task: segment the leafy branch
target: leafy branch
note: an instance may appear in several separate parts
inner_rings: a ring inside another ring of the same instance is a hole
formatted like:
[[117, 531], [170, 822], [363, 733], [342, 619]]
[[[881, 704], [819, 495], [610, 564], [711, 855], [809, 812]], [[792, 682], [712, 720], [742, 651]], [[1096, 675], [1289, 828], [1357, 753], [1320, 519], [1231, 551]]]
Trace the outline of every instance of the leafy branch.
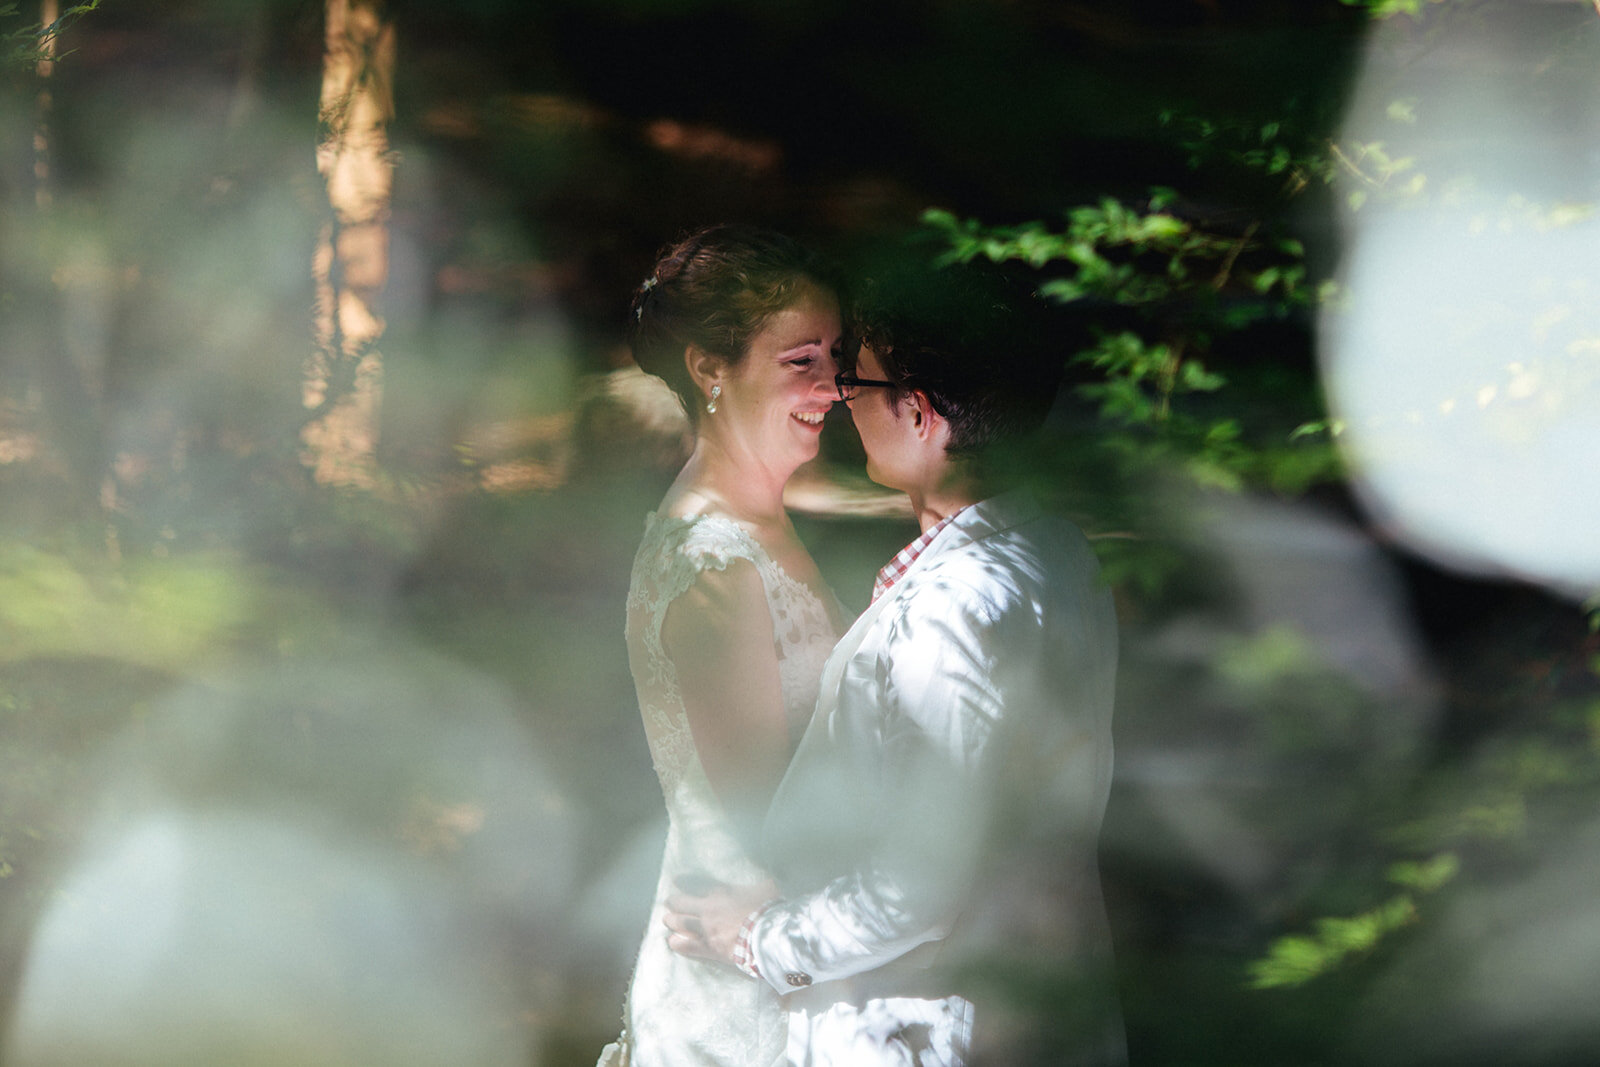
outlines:
[[1422, 16], [1425, 8], [1431, 4], [1447, 2], [1447, 0], [1339, 0], [1347, 6], [1364, 8], [1373, 20], [1382, 20], [1404, 15], [1414, 19]]
[[[0, 36], [4, 51], [4, 67], [22, 68], [59, 59], [71, 52], [61, 53], [56, 51], [56, 43], [64, 32], [86, 14], [99, 8], [104, 0], [87, 0], [69, 7], [56, 18], [48, 23], [40, 22], [9, 31]], [[0, 3], [0, 21], [18, 18], [18, 5], [14, 2]]]
[[1093, 377], [1076, 391], [1093, 405], [1110, 431], [1104, 443], [1135, 465], [1174, 463], [1199, 484], [1232, 489], [1257, 480], [1289, 492], [1336, 473], [1332, 446], [1304, 427], [1289, 437], [1263, 427], [1252, 427], [1228, 409], [1227, 378], [1205, 362], [1214, 339], [1316, 304], [1325, 291], [1308, 283], [1303, 248], [1295, 239], [1268, 240], [1255, 220], [1230, 232], [1180, 215], [1174, 190], [1155, 189], [1145, 204], [1134, 206], [1109, 197], [1069, 210], [1059, 228], [1039, 221], [996, 227], [931, 209], [922, 218], [945, 246], [940, 262], [1019, 261], [1041, 272], [1038, 295], [1057, 304], [1088, 303], [1116, 307], [1136, 320], [1127, 329], [1096, 328], [1094, 344], [1072, 358]]
[[1315, 921], [1313, 934], [1284, 936], [1271, 943], [1267, 955], [1249, 964], [1249, 987], [1262, 989], [1298, 987], [1336, 968], [1351, 957], [1371, 953], [1385, 937], [1415, 922], [1419, 914], [1415, 896], [1434, 892], [1457, 876], [1461, 864], [1454, 853], [1445, 852], [1424, 861], [1397, 863], [1390, 868], [1387, 879], [1406, 890], [1369, 909], [1349, 917], [1324, 917]]

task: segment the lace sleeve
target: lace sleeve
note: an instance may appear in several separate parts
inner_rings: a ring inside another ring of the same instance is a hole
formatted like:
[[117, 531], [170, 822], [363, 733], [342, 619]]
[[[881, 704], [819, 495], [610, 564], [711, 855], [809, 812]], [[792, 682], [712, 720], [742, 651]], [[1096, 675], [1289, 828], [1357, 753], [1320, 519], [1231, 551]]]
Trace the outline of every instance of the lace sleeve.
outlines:
[[[679, 519], [650, 516], [635, 564], [628, 605], [628, 643], [647, 736], [664, 790], [670, 794], [699, 754], [685, 701], [685, 682], [692, 688], [708, 680], [726, 684], [736, 681], [728, 667], [709, 660], [691, 667], [676, 663], [663, 636], [670, 610], [682, 600], [688, 613], [716, 610], [732, 612], [731, 603], [743, 605], [725, 619], [710, 615], [708, 624], [733, 624], [732, 636], [748, 635], [757, 620], [766, 625], [766, 600], [759, 572], [765, 557], [754, 540], [732, 521], [716, 518]], [[703, 628], [706, 645], [715, 639], [716, 625]], [[771, 636], [767, 638], [765, 657], [771, 658]], [[742, 587], [744, 596], [733, 596], [733, 587]], [[691, 638], [700, 627], [687, 628]], [[685, 601], [692, 588], [699, 592]]]

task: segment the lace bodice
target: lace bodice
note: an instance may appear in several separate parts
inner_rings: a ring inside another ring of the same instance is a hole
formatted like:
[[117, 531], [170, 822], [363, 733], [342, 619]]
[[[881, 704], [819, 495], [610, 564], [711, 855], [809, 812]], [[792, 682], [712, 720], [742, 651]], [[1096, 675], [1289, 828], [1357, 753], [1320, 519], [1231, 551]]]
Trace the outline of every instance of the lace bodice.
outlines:
[[813, 713], [823, 667], [837, 636], [830, 609], [809, 586], [785, 573], [748, 532], [726, 516], [706, 516], [684, 519], [651, 514], [634, 565], [627, 606], [628, 649], [646, 734], [670, 818], [655, 899], [630, 987], [622, 1038], [602, 1054], [601, 1065], [627, 1062], [633, 1067], [774, 1067], [783, 1062], [787, 1039], [786, 1016], [774, 990], [729, 967], [671, 953], [664, 936], [664, 901], [682, 875], [692, 873], [735, 885], [751, 884], [766, 876], [738, 842], [698, 758], [674, 665], [663, 647], [662, 629], [669, 607], [705, 572], [746, 560], [759, 575], [769, 611], [782, 698], [792, 734], [797, 737]]
[[791, 730], [797, 736], [809, 719], [816, 700], [822, 667], [837, 636], [830, 612], [812, 589], [780, 568], [752, 536], [732, 520], [721, 516], [701, 516], [684, 519], [652, 514], [647, 518], [644, 535], [635, 558], [627, 606], [627, 631], [630, 657], [652, 758], [669, 805], [687, 773], [698, 765], [674, 666], [662, 644], [662, 627], [669, 605], [691, 587], [703, 570], [724, 569], [737, 559], [750, 562], [760, 576], [768, 603], [778, 660], [782, 696]]

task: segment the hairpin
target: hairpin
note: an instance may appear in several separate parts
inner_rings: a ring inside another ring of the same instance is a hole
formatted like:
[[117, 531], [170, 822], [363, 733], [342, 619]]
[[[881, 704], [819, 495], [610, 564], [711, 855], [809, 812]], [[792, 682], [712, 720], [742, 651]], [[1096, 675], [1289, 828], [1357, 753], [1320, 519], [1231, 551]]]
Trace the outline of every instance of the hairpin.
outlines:
[[634, 309], [634, 315], [636, 322], [642, 321], [642, 315], [644, 299], [658, 283], [658, 278], [653, 274], [642, 283], [640, 290], [640, 298]]

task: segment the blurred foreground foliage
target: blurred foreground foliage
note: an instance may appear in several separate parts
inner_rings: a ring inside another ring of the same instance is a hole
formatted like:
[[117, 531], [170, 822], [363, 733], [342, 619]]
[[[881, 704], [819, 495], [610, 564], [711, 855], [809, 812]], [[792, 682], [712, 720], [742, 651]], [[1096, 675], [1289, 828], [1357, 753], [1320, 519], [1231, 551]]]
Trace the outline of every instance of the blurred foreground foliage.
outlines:
[[[1350, 917], [1326, 917], [1315, 920], [1313, 935], [1291, 935], [1274, 940], [1266, 957], [1253, 962], [1249, 968], [1252, 988], [1265, 989], [1299, 986], [1336, 968], [1350, 956], [1371, 952], [1383, 937], [1417, 920], [1417, 907], [1410, 892], [1404, 892], [1366, 911]], [[1452, 853], [1443, 853], [1427, 861], [1398, 863], [1389, 869], [1389, 880], [1416, 892], [1433, 892], [1459, 872], [1459, 859]]]
[[[70, 506], [12, 512], [0, 551], [0, 875], [45, 893], [45, 852], [71, 844], [95, 785], [87, 750], [140, 725], [158, 694], [233, 659], [294, 664], [378, 615], [413, 639], [506, 682], [566, 792], [602, 831], [583, 843], [592, 869], [609, 859], [610, 831], [657, 807], [619, 645], [628, 558], [662, 470], [628, 483], [618, 473], [671, 463], [675, 431], [635, 435], [626, 419], [595, 424], [615, 453], [587, 483], [572, 458], [586, 418], [530, 420], [520, 408], [565, 402], [571, 363], [606, 364], [615, 338], [574, 342], [548, 306], [566, 300], [610, 307], [627, 285], [556, 288], [581, 272], [581, 259], [534, 263], [519, 233], [595, 224], [594, 205], [546, 174], [581, 174], [584, 194], [615, 197], [602, 239], [586, 233], [581, 255], [632, 260], [603, 245], [660, 241], [660, 177], [714, 190], [775, 188], [776, 179], [652, 154], [646, 168], [619, 148], [626, 123], [565, 86], [521, 101], [537, 122], [513, 129], [517, 106], [443, 102], [422, 119], [505, 165], [516, 189], [494, 192], [413, 150], [398, 168], [404, 180], [449, 189], [448, 207], [415, 231], [494, 246], [441, 252], [425, 299], [397, 285], [380, 468], [367, 489], [319, 488], [296, 465], [296, 380], [306, 307], [307, 175], [257, 165], [278, 140], [239, 135], [212, 159], [198, 137], [140, 142], [154, 179], [124, 203], [65, 200], [37, 233], [137, 226], [134, 237], [43, 251], [42, 290], [85, 307], [104, 297], [119, 328], [139, 340], [92, 389], [29, 386], [69, 416], [4, 470], [10, 503], [57, 493], [62, 454], [84, 453]], [[921, 222], [946, 259], [1014, 263], [1037, 273], [1044, 296], [1092, 327], [1073, 359], [1074, 390], [1087, 415], [1067, 426], [1059, 450], [1018, 457], [1035, 481], [1070, 495], [1122, 596], [1131, 653], [1168, 640], [1163, 675], [1128, 680], [1169, 749], [1228, 754], [1212, 790], [1247, 797], [1246, 819], [1288, 857], [1256, 896], [1211, 906], [1205, 876], [1144, 887], [1179, 933], [1142, 956], [1138, 921], [1125, 957], [1131, 1023], [1148, 1047], [1178, 1049], [1163, 1062], [1243, 1063], [1235, 1029], [1259, 1028], [1267, 1062], [1336, 1062], [1333, 1039], [1378, 977], [1470, 892], [1527, 865], [1600, 784], [1600, 647], [1562, 630], [1506, 632], [1449, 663], [1451, 736], [1406, 748], [1391, 729], [1405, 715], [1334, 663], [1303, 626], [1250, 620], [1213, 626], [1232, 590], [1185, 534], [1216, 498], [1331, 501], [1347, 513], [1338, 423], [1328, 417], [1310, 350], [1314, 316], [1338, 307], [1327, 215], [1471, 194], [1470, 178], [1376, 139], [1342, 143], [1331, 130], [1333, 87], [1317, 109], [1263, 74], [1261, 99], [1231, 115], [1188, 101], [1147, 115], [1150, 158], [1179, 160], [1190, 181], [1087, 196], [1033, 221], [983, 222], [983, 209], [926, 211]], [[812, 519], [807, 541], [869, 577], [879, 560], [867, 521]], [[1564, 226], [1592, 209], [1525, 196], [1485, 203], [1485, 226]], [[710, 136], [717, 106], [681, 125], [641, 123], [648, 136], [706, 153], [760, 142]], [[492, 53], [482, 41], [458, 72], [435, 55], [414, 76], [495, 82]], [[274, 254], [276, 317], [247, 315], [266, 270], [236, 246]], [[1381, 20], [1416, 17], [1437, 0], [1341, 0]], [[13, 69], [38, 63], [45, 35], [37, 25], [5, 37]], [[456, 217], [497, 196], [537, 202], [537, 220], [484, 210], [451, 232]], [[38, 403], [17, 387], [0, 417], [30, 430]], [[1061, 993], [1019, 971], [1014, 977], [1045, 1011]], [[593, 1059], [584, 1022], [570, 1024], [571, 1062]], [[39, 294], [4, 277], [11, 314]], [[616, 1000], [607, 975], [597, 1000], [610, 1027]], [[386, 814], [399, 834], [418, 817], [402, 804]], [[272, 185], [257, 216], [238, 192]], [[1397, 91], [1389, 117], [1403, 125], [1414, 103]], [[452, 811], [477, 799], [454, 792], [433, 802]], [[622, 5], [666, 19], [674, 4]], [[100, 5], [69, 6], [56, 31]], [[557, 4], [575, 24], [604, 14]], [[584, 969], [556, 959], [554, 982]], [[51, 374], [72, 362], [50, 348]], [[469, 819], [443, 839], [472, 838]]]
[[[1291, 236], [1264, 237], [1268, 219], [1253, 219], [1226, 229], [1178, 213], [1179, 192], [1161, 188], [1136, 206], [1110, 198], [1068, 211], [1064, 227], [1038, 222], [996, 227], [934, 209], [923, 219], [948, 245], [944, 261], [1021, 261], [1040, 273], [1039, 295], [1057, 304], [1089, 303], [1099, 312], [1093, 344], [1071, 358], [1090, 378], [1075, 390], [1098, 414], [1097, 436], [1103, 448], [1118, 457], [1130, 476], [1176, 467], [1199, 486], [1235, 491], [1248, 487], [1292, 494], [1339, 479], [1342, 472], [1334, 446], [1321, 431], [1327, 424], [1313, 369], [1301, 351], [1267, 352], [1280, 360], [1276, 374], [1294, 382], [1283, 405], [1262, 404], [1250, 392], [1275, 370], [1248, 367], [1231, 379], [1210, 356], [1256, 325], [1301, 317], [1337, 292], [1333, 280], [1308, 281], [1302, 241]], [[1277, 163], [1246, 157], [1247, 165], [1274, 172]], [[1104, 323], [1128, 320], [1120, 330]]]
[[261, 610], [260, 601], [274, 590], [273, 584], [243, 573], [235, 560], [197, 553], [165, 558], [136, 558], [120, 566], [80, 562], [24, 544], [0, 543], [0, 631], [5, 635], [0, 662], [16, 663], [35, 658], [101, 656], [152, 669], [180, 672], [233, 636]]
[[[932, 208], [921, 217], [942, 262], [991, 261], [1031, 270], [1040, 296], [1088, 325], [1089, 343], [1069, 355], [1071, 392], [1095, 417], [1064, 444], [1070, 455], [1054, 465], [1048, 457], [1031, 458], [1040, 484], [1098, 483], [1089, 524], [1103, 533], [1096, 543], [1111, 580], [1157, 596], [1187, 563], [1169, 539], [1184, 521], [1150, 504], [1196, 488], [1227, 493], [1263, 492], [1291, 498], [1340, 483], [1345, 474], [1308, 346], [1312, 315], [1339, 295], [1337, 284], [1308, 265], [1304, 238], [1294, 231], [1294, 198], [1332, 180], [1327, 154], [1290, 116], [1255, 126], [1240, 120], [1216, 121], [1168, 110], [1158, 117], [1158, 138], [1187, 163], [1195, 188], [1155, 187], [1139, 202], [1108, 196], [1066, 210], [1060, 220], [994, 224]], [[1246, 189], [1236, 203], [1207, 206], [1206, 188]]]
[[[998, 224], [934, 208], [921, 217], [948, 262], [980, 260], [1021, 265], [1035, 273], [1038, 294], [1092, 322], [1090, 342], [1074, 353], [1075, 395], [1095, 412], [1094, 427], [1075, 443], [1108, 473], [1095, 517], [1122, 516], [1128, 534], [1096, 541], [1112, 580], [1160, 601], [1196, 562], [1158, 531], [1173, 519], [1138, 498], [1176, 479], [1210, 491], [1298, 496], [1343, 484], [1348, 474], [1316, 372], [1300, 340], [1316, 317], [1337, 318], [1346, 300], [1327, 255], [1308, 255], [1305, 200], [1318, 211], [1413, 210], [1433, 202], [1476, 207], [1482, 230], [1558, 229], [1591, 219], [1595, 203], [1541, 202], [1534, 193], [1494, 194], [1455, 165], [1449, 144], [1433, 146], [1438, 158], [1398, 153], [1384, 140], [1337, 133], [1289, 105], [1267, 120], [1168, 110], [1159, 116], [1164, 138], [1192, 169], [1193, 187], [1158, 187], [1139, 199], [1108, 196], [1069, 208], [1056, 219]], [[1347, 871], [1281, 903], [1279, 927], [1262, 929], [1257, 954], [1234, 977], [1250, 989], [1282, 995], [1309, 985], [1327, 1020], [1338, 1019], [1365, 995], [1365, 984], [1415, 946], [1415, 930], [1474, 890], [1494, 884], [1505, 863], [1532, 862], [1542, 839], [1600, 786], [1600, 665], [1567, 633], [1563, 677], [1507, 695], [1505, 680], [1473, 675], [1502, 704], [1496, 742], [1439, 747], [1421, 777], [1367, 782], [1368, 795], [1352, 804]], [[1306, 671], [1315, 660], [1293, 629], [1268, 630], [1221, 646], [1213, 668], [1236, 687], [1239, 704], [1261, 708], [1276, 760], [1304, 745], [1333, 761], [1332, 739], [1351, 734], [1374, 699]], [[1516, 11], [1509, 3], [1450, 4], [1447, 0], [1341, 0], [1375, 20], [1422, 19], [1441, 4], [1467, 20]], [[1548, 54], [1526, 61], [1530, 84], [1584, 53], [1571, 34], [1546, 38]], [[1388, 86], [1387, 120], [1399, 128], [1413, 122], [1419, 102], [1402, 78]], [[1552, 297], [1548, 316], [1525, 327], [1536, 334], [1570, 316]], [[1495, 649], [1493, 662], [1512, 670], [1522, 649]], [[1542, 82], [1545, 102], [1562, 82], [1552, 73]], [[1293, 694], [1273, 716], [1274, 688]], [[1368, 766], [1398, 768], [1374, 749]], [[1342, 704], [1343, 726], [1320, 714]], [[1206, 191], [1240, 191], [1224, 204]], [[1493, 338], [1491, 308], [1478, 329]]]

